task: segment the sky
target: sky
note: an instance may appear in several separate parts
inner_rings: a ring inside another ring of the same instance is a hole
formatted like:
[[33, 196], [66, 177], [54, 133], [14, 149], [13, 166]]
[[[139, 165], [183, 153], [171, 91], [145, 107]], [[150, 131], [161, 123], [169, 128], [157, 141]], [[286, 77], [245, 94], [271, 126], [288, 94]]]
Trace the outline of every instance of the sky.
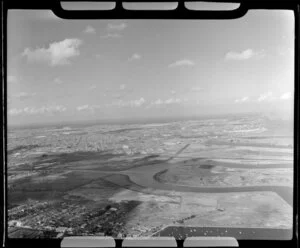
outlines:
[[7, 43], [7, 78], [8, 124], [49, 123], [57, 123], [67, 121], [74, 121], [120, 119], [132, 119], [199, 116], [204, 115], [251, 112], [261, 112], [286, 118], [293, 118], [294, 78], [294, 15], [292, 11], [267, 10], [251, 10], [242, 18], [231, 20], [65, 20], [57, 17], [49, 10], [8, 10]]

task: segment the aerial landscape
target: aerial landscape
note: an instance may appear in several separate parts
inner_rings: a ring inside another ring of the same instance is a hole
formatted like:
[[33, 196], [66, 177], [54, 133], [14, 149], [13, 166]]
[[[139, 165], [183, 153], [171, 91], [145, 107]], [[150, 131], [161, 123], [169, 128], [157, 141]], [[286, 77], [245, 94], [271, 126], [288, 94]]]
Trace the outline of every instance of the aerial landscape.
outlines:
[[192, 227], [190, 235], [193, 235], [194, 227], [225, 227], [291, 229], [292, 225], [293, 149], [293, 136], [290, 122], [274, 121], [260, 115], [240, 115], [233, 117], [218, 117], [205, 119], [165, 123], [80, 126], [46, 127], [8, 130], [8, 205], [9, 233], [10, 237], [37, 237], [45, 235], [52, 237], [62, 237], [66, 235], [110, 235], [117, 238], [147, 236], [156, 236], [167, 228], [174, 227]]
[[178, 239], [195, 236], [225, 236], [240, 239], [290, 240], [293, 234], [294, 140], [294, 46], [295, 16], [292, 10], [250, 10], [241, 18], [224, 20], [106, 19], [76, 20], [59, 18], [51, 10], [14, 10], [8, 10], [7, 33], [7, 69], [6, 82], [7, 98], [3, 99], [6, 106], [5, 174], [8, 237], [12, 239], [61, 239], [71, 236], [110, 236], [117, 239], [173, 236]]

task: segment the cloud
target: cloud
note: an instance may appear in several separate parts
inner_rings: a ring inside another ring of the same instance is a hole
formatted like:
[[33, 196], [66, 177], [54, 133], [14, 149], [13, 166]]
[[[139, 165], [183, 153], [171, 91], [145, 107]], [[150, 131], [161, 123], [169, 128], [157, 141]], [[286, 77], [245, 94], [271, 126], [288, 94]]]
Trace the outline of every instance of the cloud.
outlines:
[[8, 75], [7, 78], [7, 82], [10, 83], [14, 83], [18, 82], [18, 78], [17, 77], [12, 75]]
[[175, 90], [171, 90], [171, 94], [176, 94], [176, 91]]
[[127, 26], [127, 24], [125, 23], [114, 24], [112, 23], [108, 23], [107, 28], [109, 30], [114, 30], [119, 31], [124, 30]]
[[77, 111], [89, 111], [93, 112], [97, 109], [101, 108], [101, 106], [99, 105], [92, 105], [87, 104], [79, 106], [75, 109], [77, 109]]
[[108, 34], [100, 36], [102, 38], [119, 38], [123, 36], [121, 34], [113, 33], [108, 33]]
[[269, 101], [274, 99], [273, 93], [269, 91], [269, 92], [262, 94], [261, 94], [257, 100], [259, 102], [265, 101]]
[[8, 114], [12, 116], [16, 116], [22, 114], [23, 113], [23, 109], [19, 109], [13, 108], [14, 109], [10, 109], [8, 112]]
[[246, 102], [249, 101], [249, 97], [244, 97], [240, 99], [236, 99], [235, 102], [236, 103]]
[[76, 109], [79, 111], [86, 110], [90, 108], [90, 107], [87, 103], [86, 105], [82, 105], [77, 107]]
[[180, 103], [181, 103], [181, 99], [177, 98], [176, 99], [170, 98], [171, 99], [167, 99], [165, 102], [165, 104]]
[[291, 47], [279, 46], [276, 49], [276, 50], [278, 54], [278, 55], [283, 56], [292, 56], [294, 55], [294, 51]]
[[84, 30], [83, 32], [89, 34], [95, 34], [96, 32], [95, 28], [94, 28], [91, 26], [87, 26]]
[[23, 51], [22, 56], [26, 57], [28, 62], [43, 62], [47, 63], [52, 66], [63, 65], [70, 64], [70, 59], [80, 54], [79, 49], [79, 47], [82, 43], [82, 41], [78, 39], [65, 39], [65, 40], [58, 42], [54, 42], [50, 44], [48, 48], [37, 48], [33, 50], [31, 48], [27, 48]]
[[49, 113], [55, 113], [62, 112], [66, 111], [66, 107], [65, 107], [61, 105], [56, 105], [52, 106], [44, 106], [40, 108], [25, 108], [24, 111], [32, 114], [37, 114], [35, 113], [39, 114], [42, 113], [40, 114]]
[[36, 95], [36, 93], [21, 92], [18, 93], [13, 95], [13, 97], [17, 98], [21, 100], [22, 100], [32, 97]]
[[291, 92], [287, 92], [283, 94], [280, 96], [280, 99], [285, 100], [292, 98], [292, 93]]
[[105, 105], [107, 106], [111, 106], [124, 107], [139, 107], [143, 105], [147, 101], [142, 97], [139, 99], [128, 101], [119, 100], [110, 104]]
[[127, 60], [130, 61], [137, 60], [141, 59], [141, 55], [136, 53], [135, 53]]
[[156, 101], [152, 101], [151, 104], [152, 105], [159, 105], [168, 104], [166, 105], [177, 103], [182, 103], [182, 102], [187, 100], [182, 100], [179, 98], [170, 98], [165, 100], [157, 99]]
[[22, 109], [17, 109], [15, 108], [8, 111], [8, 114], [14, 116], [21, 115], [35, 115], [44, 114], [51, 113], [49, 114], [56, 113], [60, 113], [66, 111], [66, 107], [65, 107], [61, 105], [54, 105], [50, 106], [43, 106], [39, 108], [33, 107], [26, 107]]
[[187, 59], [184, 59], [176, 61], [168, 66], [170, 68], [180, 66], [193, 66], [196, 64], [191, 60]]
[[200, 87], [194, 87], [190, 89], [192, 92], [199, 92], [204, 90], [204, 88]]
[[121, 107], [125, 106], [125, 104], [123, 100], [117, 100], [119, 101], [115, 101], [111, 103], [108, 103], [104, 106], [108, 107], [113, 106]]
[[274, 96], [272, 92], [271, 93], [270, 91], [260, 95], [257, 100], [259, 102], [265, 101], [282, 100], [287, 100], [292, 98], [293, 97], [292, 92], [287, 92], [283, 94], [279, 97]]
[[231, 52], [226, 53], [225, 58], [225, 60], [243, 60], [247, 60], [252, 58], [256, 58], [259, 59], [264, 57], [265, 55], [265, 54], [264, 50], [258, 52], [254, 52], [252, 49], [248, 49], [241, 52], [229, 51]]
[[94, 84], [92, 85], [87, 89], [92, 90], [93, 90], [97, 88], [98, 87]]
[[125, 84], [121, 84], [120, 86], [120, 90], [124, 90], [126, 87], [126, 85]]
[[58, 84], [62, 84], [64, 82], [59, 78], [55, 78], [54, 81], [54, 83]]
[[165, 102], [160, 99], [155, 100], [157, 101], [152, 102], [153, 105], [160, 105], [164, 103]]
[[145, 100], [142, 96], [140, 99], [136, 100], [134, 100], [130, 102], [131, 106], [135, 106], [138, 107], [144, 104], [145, 102]]

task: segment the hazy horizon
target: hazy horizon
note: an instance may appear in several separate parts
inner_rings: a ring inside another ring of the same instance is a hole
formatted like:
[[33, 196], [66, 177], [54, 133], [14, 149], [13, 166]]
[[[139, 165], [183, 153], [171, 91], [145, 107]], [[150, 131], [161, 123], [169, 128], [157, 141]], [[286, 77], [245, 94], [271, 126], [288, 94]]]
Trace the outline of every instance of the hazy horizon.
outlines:
[[27, 123], [13, 124], [8, 125], [9, 128], [18, 129], [37, 128], [50, 127], [57, 126], [55, 127], [78, 126], [82, 126], [105, 125], [140, 125], [147, 124], [164, 123], [173, 122], [192, 121], [213, 119], [236, 118], [240, 117], [255, 116], [262, 116], [270, 120], [281, 121], [289, 123], [293, 121], [293, 116], [290, 116], [290, 118], [282, 118], [271, 113], [251, 112], [244, 112], [240, 113], [232, 113], [214, 114], [187, 116], [170, 116], [166, 117], [134, 118], [126, 118], [104, 119], [76, 120], [70, 121], [66, 120], [62, 121], [44, 122]]

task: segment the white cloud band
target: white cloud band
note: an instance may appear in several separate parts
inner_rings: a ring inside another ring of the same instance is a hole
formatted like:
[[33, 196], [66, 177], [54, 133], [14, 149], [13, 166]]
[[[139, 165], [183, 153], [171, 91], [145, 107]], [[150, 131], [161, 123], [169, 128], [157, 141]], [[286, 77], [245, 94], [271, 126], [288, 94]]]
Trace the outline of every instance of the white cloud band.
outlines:
[[50, 44], [48, 48], [39, 48], [35, 49], [27, 48], [23, 51], [22, 56], [26, 57], [29, 63], [30, 62], [44, 62], [49, 64], [52, 66], [63, 65], [70, 64], [70, 59], [80, 54], [79, 49], [79, 47], [82, 43], [82, 41], [78, 39], [65, 39], [65, 40], [58, 42], [54, 42]]

